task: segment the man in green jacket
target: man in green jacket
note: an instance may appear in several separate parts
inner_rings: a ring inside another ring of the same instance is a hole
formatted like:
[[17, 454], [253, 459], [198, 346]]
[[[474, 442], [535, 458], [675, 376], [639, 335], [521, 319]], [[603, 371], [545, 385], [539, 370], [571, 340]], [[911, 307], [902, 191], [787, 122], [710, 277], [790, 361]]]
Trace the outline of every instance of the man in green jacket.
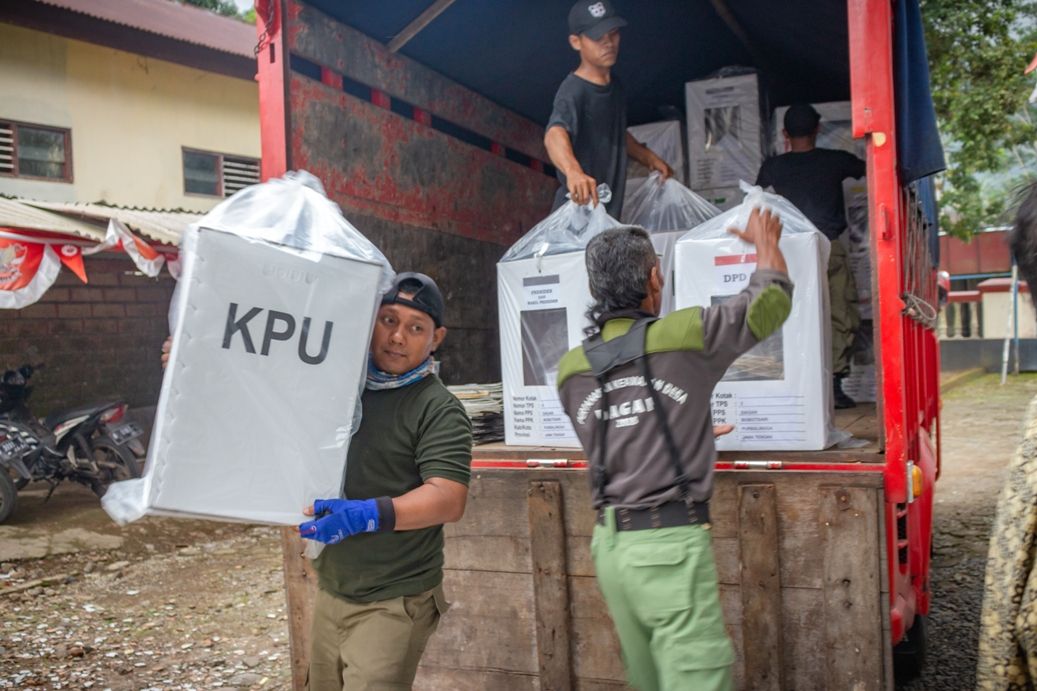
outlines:
[[392, 289], [383, 298], [374, 327], [366, 388], [362, 396], [362, 422], [349, 444], [344, 499], [319, 499], [306, 511], [315, 519], [300, 525], [300, 536], [329, 544], [314, 562], [319, 584], [312, 631], [308, 689], [312, 691], [382, 691], [410, 689], [425, 646], [447, 606], [443, 591], [443, 524], [460, 520], [464, 511], [470, 474], [472, 438], [470, 421], [462, 405], [436, 376], [432, 355], [447, 334], [442, 322], [445, 301], [433, 280], [422, 273], [399, 274]]
[[561, 358], [558, 376], [559, 394], [589, 460], [594, 505], [598, 513], [591, 546], [598, 581], [619, 636], [630, 685], [642, 691], [661, 689], [731, 689], [734, 652], [724, 627], [709, 529], [709, 507], [716, 456], [710, 402], [713, 388], [736, 358], [782, 326], [791, 309], [792, 286], [778, 242], [782, 225], [777, 217], [754, 210], [745, 231], [731, 231], [756, 246], [757, 269], [743, 292], [717, 305], [679, 310], [658, 320], [663, 280], [658, 258], [646, 231], [628, 225], [607, 230], [588, 243], [586, 261], [593, 304], [591, 338]]

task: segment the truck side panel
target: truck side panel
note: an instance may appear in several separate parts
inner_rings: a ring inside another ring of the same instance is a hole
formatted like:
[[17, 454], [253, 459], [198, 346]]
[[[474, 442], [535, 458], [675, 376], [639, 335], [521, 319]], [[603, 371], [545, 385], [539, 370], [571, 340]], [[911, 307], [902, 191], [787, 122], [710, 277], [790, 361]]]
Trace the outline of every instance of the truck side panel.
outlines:
[[[297, 0], [271, 3], [281, 13], [280, 34], [285, 129], [279, 142], [274, 124], [264, 128], [264, 161], [283, 159], [286, 169], [306, 169], [321, 179], [330, 198], [339, 204], [347, 218], [382, 249], [398, 271], [418, 270], [436, 277], [447, 299], [446, 325], [452, 332], [441, 351], [444, 375], [485, 382], [499, 379], [495, 264], [506, 248], [548, 213], [557, 182], [545, 170], [541, 128], [404, 57], [390, 52], [385, 46]], [[282, 174], [272, 166], [264, 166], [264, 176]], [[278, 92], [260, 95], [277, 100]]]
[[[893, 688], [887, 586], [885, 577], [882, 473], [876, 472], [719, 471], [712, 503], [714, 546], [726, 622], [737, 651], [735, 674], [738, 688], [780, 689]], [[589, 545], [594, 523], [586, 474], [580, 470], [475, 470], [464, 520], [447, 527], [445, 587], [453, 604], [427, 648], [416, 684], [417, 689], [545, 689], [545, 679], [571, 679], [574, 689], [623, 688], [624, 673], [614, 630], [596, 585]], [[308, 641], [307, 612], [293, 617], [295, 662], [303, 665]], [[304, 576], [304, 569], [288, 568], [290, 592], [312, 592], [314, 579]]]

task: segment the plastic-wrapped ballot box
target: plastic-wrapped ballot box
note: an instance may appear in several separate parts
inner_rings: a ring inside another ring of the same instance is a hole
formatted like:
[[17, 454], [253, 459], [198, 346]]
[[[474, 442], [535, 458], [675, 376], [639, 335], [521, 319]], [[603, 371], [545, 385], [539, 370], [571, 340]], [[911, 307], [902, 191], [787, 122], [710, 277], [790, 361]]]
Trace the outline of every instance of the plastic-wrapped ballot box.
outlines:
[[563, 355], [585, 339], [584, 329], [588, 324], [585, 314], [592, 302], [589, 290], [583, 249], [593, 236], [619, 223], [607, 215], [601, 203], [593, 210], [568, 202], [528, 232], [498, 263], [498, 288], [506, 445], [580, 447], [579, 442], [558, 398], [556, 387], [558, 363]]
[[[683, 139], [683, 123], [678, 120], [667, 120], [628, 127], [628, 133], [663, 159], [672, 168], [674, 177], [681, 183], [685, 182], [687, 171], [685, 159]], [[631, 159], [628, 164], [624, 208], [630, 203], [631, 197], [647, 180], [651, 170]]]
[[686, 97], [689, 186], [695, 190], [710, 190], [737, 187], [740, 180], [754, 181], [763, 161], [764, 141], [768, 135], [763, 128], [760, 105], [760, 93], [757, 74], [751, 73], [729, 76], [722, 76], [686, 83], [685, 89]]
[[375, 309], [392, 271], [380, 252], [344, 220], [331, 202], [299, 180], [318, 185], [315, 179], [301, 175], [249, 188], [216, 209], [187, 231], [182, 248], [183, 270], [171, 310], [173, 345], [163, 381], [144, 477], [140, 480], [114, 484], [105, 497], [105, 508], [120, 523], [147, 513], [289, 525], [303, 521], [302, 509], [316, 498], [340, 496], [349, 440], [357, 420]]
[[766, 206], [780, 213], [784, 227], [780, 243], [794, 286], [792, 310], [783, 327], [734, 362], [714, 389], [712, 407], [715, 424], [733, 424], [735, 431], [716, 440], [718, 450], [820, 450], [834, 443], [829, 313], [827, 301], [827, 268], [829, 242], [789, 201], [753, 188], [741, 206], [718, 216], [686, 234], [677, 242], [676, 257], [677, 276], [676, 297], [677, 308], [716, 305], [743, 290], [757, 265], [753, 247], [726, 232], [728, 227], [744, 227], [753, 206]]
[[664, 279], [660, 316], [673, 312], [675, 303], [674, 250], [678, 239], [688, 231], [720, 213], [720, 209], [672, 178], [663, 181], [658, 172], [653, 172], [642, 187], [634, 194], [629, 196], [624, 206], [623, 222], [643, 227], [649, 232], [651, 240], [659, 257]]

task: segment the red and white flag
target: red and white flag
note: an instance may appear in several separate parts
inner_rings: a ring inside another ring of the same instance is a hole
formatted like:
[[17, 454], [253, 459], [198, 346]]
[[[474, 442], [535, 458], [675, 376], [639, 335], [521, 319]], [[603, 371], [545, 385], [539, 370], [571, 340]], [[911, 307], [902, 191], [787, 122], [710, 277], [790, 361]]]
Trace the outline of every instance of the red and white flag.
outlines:
[[145, 242], [137, 237], [122, 223], [114, 219], [110, 219], [105, 238], [100, 244], [83, 251], [84, 255], [91, 255], [109, 249], [120, 247], [130, 256], [134, 263], [141, 272], [150, 277], [157, 277], [165, 261], [165, 257]]
[[0, 308], [9, 309], [19, 309], [37, 302], [56, 279], [61, 267], [61, 261], [54, 249], [50, 245], [0, 237]]
[[71, 244], [56, 245], [60, 257], [60, 261], [80, 279], [84, 283], [88, 283], [88, 280], [83, 259], [83, 251], [82, 247]]

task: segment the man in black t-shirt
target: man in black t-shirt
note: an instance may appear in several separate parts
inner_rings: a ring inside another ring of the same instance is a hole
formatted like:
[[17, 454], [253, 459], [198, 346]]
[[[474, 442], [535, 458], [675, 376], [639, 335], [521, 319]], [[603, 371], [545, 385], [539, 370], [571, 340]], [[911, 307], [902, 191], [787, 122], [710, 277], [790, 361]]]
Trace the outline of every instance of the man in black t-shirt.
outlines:
[[846, 248], [838, 239], [847, 226], [844, 206], [843, 181], [847, 178], [860, 178], [866, 174], [866, 162], [847, 152], [816, 147], [820, 116], [811, 105], [797, 103], [788, 109], [784, 118], [784, 133], [789, 142], [790, 152], [766, 160], [758, 172], [756, 184], [761, 187], [770, 187], [793, 203], [831, 242], [828, 277], [830, 299], [833, 384], [836, 408], [850, 408], [856, 404], [842, 390], [841, 381], [849, 372], [854, 336], [860, 325], [860, 316], [857, 305], [858, 296], [853, 276], [849, 266]]
[[569, 14], [569, 45], [580, 54], [580, 64], [576, 71], [568, 75], [558, 89], [546, 131], [544, 143], [562, 186], [556, 195], [554, 209], [566, 201], [566, 192], [578, 204], [597, 203], [597, 184], [604, 182], [609, 186], [612, 196], [605, 208], [617, 219], [621, 215], [626, 179], [626, 158], [630, 156], [651, 170], [660, 172], [665, 179], [674, 173], [669, 165], [626, 131], [626, 106], [624, 88], [610, 70], [617, 61], [620, 38], [619, 29], [628, 23], [616, 14], [608, 0], [584, 0], [574, 5]]

